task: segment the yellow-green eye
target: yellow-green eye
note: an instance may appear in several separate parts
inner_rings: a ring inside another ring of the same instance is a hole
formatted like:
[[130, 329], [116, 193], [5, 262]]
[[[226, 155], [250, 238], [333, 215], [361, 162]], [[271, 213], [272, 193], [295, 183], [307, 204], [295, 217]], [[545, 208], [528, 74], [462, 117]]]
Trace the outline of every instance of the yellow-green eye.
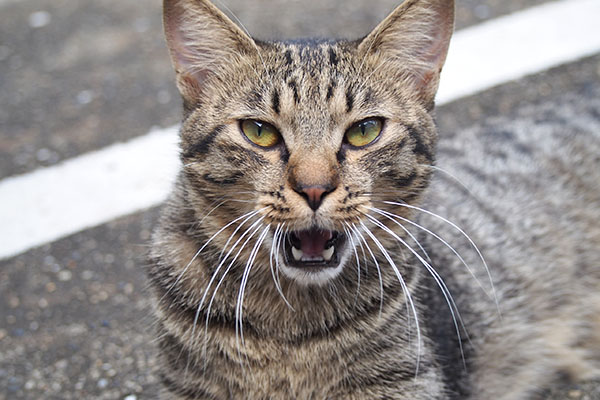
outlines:
[[271, 147], [279, 143], [280, 139], [280, 135], [276, 128], [269, 123], [253, 120], [243, 120], [241, 123], [241, 129], [244, 135], [253, 143], [262, 147]]
[[345, 140], [351, 145], [355, 147], [362, 147], [374, 141], [379, 135], [382, 129], [383, 124], [381, 118], [369, 118], [356, 123], [347, 130], [345, 134]]

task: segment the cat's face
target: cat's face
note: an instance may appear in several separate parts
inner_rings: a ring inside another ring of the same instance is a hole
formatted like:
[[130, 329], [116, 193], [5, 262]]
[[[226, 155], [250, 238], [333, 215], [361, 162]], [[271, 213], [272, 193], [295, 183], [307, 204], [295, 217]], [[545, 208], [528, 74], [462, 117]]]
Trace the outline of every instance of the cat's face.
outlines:
[[[182, 132], [182, 156], [190, 204], [195, 204], [198, 219], [204, 218], [207, 234], [216, 235], [224, 226], [230, 234], [213, 240], [226, 250], [239, 239], [240, 249], [245, 239], [251, 243], [242, 257], [243, 262], [260, 255], [291, 279], [306, 284], [326, 282], [340, 274], [348, 260], [366, 247], [379, 250], [369, 232], [373, 229], [372, 214], [390, 211], [399, 216], [409, 216], [409, 209], [385, 201], [410, 204], [416, 201], [426, 186], [430, 174], [436, 135], [430, 112], [452, 25], [452, 7], [442, 6], [443, 1], [412, 1], [398, 9], [361, 42], [256, 43], [243, 33], [207, 1], [167, 2], [165, 10], [166, 31], [186, 109]], [[423, 21], [424, 15], [432, 20], [431, 26], [411, 28], [412, 20]]]

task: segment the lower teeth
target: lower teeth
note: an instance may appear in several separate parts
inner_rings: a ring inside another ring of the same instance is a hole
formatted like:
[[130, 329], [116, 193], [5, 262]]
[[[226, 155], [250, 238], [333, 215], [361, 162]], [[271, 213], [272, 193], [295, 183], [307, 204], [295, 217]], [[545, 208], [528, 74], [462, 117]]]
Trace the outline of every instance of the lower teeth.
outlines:
[[292, 254], [293, 256], [296, 261], [300, 261], [301, 259], [303, 254], [302, 250], [298, 249], [297, 248], [292, 246]]
[[[296, 261], [301, 261], [303, 258], [304, 254], [302, 250], [297, 248], [293, 246], [291, 246], [291, 250], [293, 257]], [[335, 247], [331, 246], [330, 248], [324, 250], [321, 255], [324, 260], [326, 261], [330, 261], [335, 251]]]
[[332, 247], [329, 248], [324, 250], [322, 254], [323, 258], [327, 261], [330, 261], [333, 255], [335, 249], [333, 245]]

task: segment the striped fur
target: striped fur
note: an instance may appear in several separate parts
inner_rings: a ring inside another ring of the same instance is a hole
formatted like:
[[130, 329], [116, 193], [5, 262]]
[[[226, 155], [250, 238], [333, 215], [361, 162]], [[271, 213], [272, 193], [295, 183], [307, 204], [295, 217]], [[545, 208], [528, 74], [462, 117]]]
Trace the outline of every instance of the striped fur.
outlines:
[[[365, 38], [357, 41], [255, 42], [207, 0], [165, 0], [165, 30], [184, 106], [181, 140], [182, 171], [153, 238], [152, 264], [147, 270], [154, 295], [161, 366], [157, 373], [163, 383], [162, 399], [436, 399], [463, 398], [530, 399], [544, 378], [560, 372], [596, 371], [588, 347], [582, 344], [572, 353], [576, 339], [599, 340], [585, 329], [600, 328], [598, 320], [589, 319], [587, 328], [572, 329], [544, 316], [538, 326], [519, 309], [531, 301], [538, 305], [536, 312], [547, 313], [543, 276], [527, 275], [528, 259], [513, 262], [499, 255], [524, 253], [517, 245], [528, 237], [516, 235], [499, 244], [480, 222], [509, 233], [519, 223], [503, 214], [494, 219], [484, 206], [507, 208], [495, 199], [454, 212], [451, 206], [472, 201], [463, 191], [436, 179], [433, 190], [425, 192], [433, 176], [437, 137], [432, 115], [434, 97], [453, 25], [453, 2], [448, 0], [407, 0]], [[281, 233], [318, 228], [347, 234], [338, 267], [330, 275], [288, 274], [280, 251]], [[422, 204], [457, 222], [468, 222], [473, 228], [475, 241], [491, 255], [490, 269], [501, 278], [492, 290], [487, 273], [470, 242], [451, 241], [456, 253], [410, 222], [424, 224], [438, 236], [457, 238], [456, 228], [415, 208]], [[243, 137], [239, 122], [248, 119], [267, 122], [279, 129], [281, 141], [271, 148], [261, 148]], [[372, 116], [385, 121], [379, 138], [360, 149], [348, 145], [343, 137], [350, 126]], [[587, 223], [572, 230], [587, 230], [589, 242], [581, 242], [581, 256], [592, 282], [598, 283], [600, 233], [596, 225]], [[328, 186], [328, 192], [315, 212], [298, 189], [299, 184]], [[531, 149], [534, 144], [514, 135], [507, 139], [506, 157]], [[464, 164], [483, 177], [468, 186], [478, 187], [495, 177], [484, 161]], [[554, 330], [542, 344], [509, 333], [522, 328], [539, 333], [542, 328]], [[585, 297], [591, 319], [600, 314], [600, 298]], [[537, 353], [547, 345], [553, 349], [552, 356], [519, 360], [518, 356]], [[586, 185], [590, 200], [598, 206], [598, 188]], [[524, 349], [507, 357], [500, 354], [503, 345]], [[581, 223], [576, 209], [566, 220]], [[576, 313], [579, 302], [561, 310]], [[522, 189], [516, 188], [513, 200], [518, 201]], [[547, 276], [559, 276], [560, 265]], [[555, 244], [556, 257], [561, 257], [560, 244]], [[534, 264], [546, 259], [529, 256]], [[463, 323], [471, 335], [468, 343]], [[478, 157], [485, 158], [485, 144]]]

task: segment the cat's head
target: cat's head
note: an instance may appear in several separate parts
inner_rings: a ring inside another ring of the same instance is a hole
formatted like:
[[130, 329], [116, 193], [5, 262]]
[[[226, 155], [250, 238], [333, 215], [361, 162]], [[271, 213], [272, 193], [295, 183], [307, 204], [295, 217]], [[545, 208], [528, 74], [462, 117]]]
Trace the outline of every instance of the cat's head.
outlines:
[[[213, 242], [228, 250], [237, 241], [238, 248], [250, 240], [241, 257], [245, 260], [256, 256], [268, 268], [270, 261], [289, 278], [306, 284], [327, 282], [337, 276], [363, 246], [378, 254], [382, 251], [371, 232], [386, 230], [374, 221], [381, 221], [400, 237], [407, 236], [384, 214], [389, 212], [399, 217], [411, 215], [408, 206], [417, 201], [428, 183], [434, 156], [436, 133], [431, 114], [440, 74], [453, 26], [454, 5], [452, 0], [407, 0], [361, 41], [338, 41], [259, 42], [252, 39], [207, 0], [165, 0], [164, 22], [167, 39], [185, 109], [181, 135], [183, 168], [182, 181], [188, 201], [207, 236], [214, 236]], [[385, 238], [378, 243], [385, 248]]]

